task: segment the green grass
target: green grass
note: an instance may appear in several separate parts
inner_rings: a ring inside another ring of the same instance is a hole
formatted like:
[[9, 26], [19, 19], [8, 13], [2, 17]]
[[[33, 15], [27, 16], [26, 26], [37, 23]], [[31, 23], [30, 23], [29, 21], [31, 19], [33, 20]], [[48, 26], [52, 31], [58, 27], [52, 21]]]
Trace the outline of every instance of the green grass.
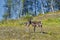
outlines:
[[26, 27], [24, 23], [28, 20], [24, 20], [24, 18], [23, 18], [16, 20], [12, 20], [4, 21], [0, 22], [0, 40], [60, 40], [60, 12], [51, 13], [53, 12], [47, 14], [41, 15], [39, 15], [35, 17], [33, 17], [33, 21], [40, 21], [41, 19], [43, 26], [43, 31], [46, 33], [40, 33], [40, 28], [38, 27], [36, 27], [36, 32], [34, 34], [33, 27], [31, 26], [29, 27], [29, 31], [27, 33], [26, 30], [27, 32]]

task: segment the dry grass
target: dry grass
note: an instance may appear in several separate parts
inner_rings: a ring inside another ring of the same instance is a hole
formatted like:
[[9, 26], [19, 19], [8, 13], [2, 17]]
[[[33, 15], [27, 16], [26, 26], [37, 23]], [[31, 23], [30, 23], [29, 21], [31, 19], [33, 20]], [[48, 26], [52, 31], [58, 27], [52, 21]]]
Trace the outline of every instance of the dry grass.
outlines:
[[[7, 21], [5, 21], [1, 23], [0, 24], [0, 40], [60, 40], [60, 12], [55, 12], [55, 14], [53, 13], [52, 15], [51, 13], [42, 15], [40, 17], [40, 15], [36, 17], [35, 16], [33, 20], [37, 21], [42, 20], [43, 25], [43, 29], [44, 33], [40, 33], [40, 28], [38, 27], [36, 28], [36, 32], [34, 34], [33, 27], [31, 26], [29, 27], [29, 31], [27, 33], [26, 30], [26, 25], [25, 27], [24, 22], [26, 22], [26, 21], [22, 19], [20, 20], [12, 20], [14, 21], [10, 20], [6, 22]], [[58, 14], [57, 15], [57, 13], [58, 13]]]

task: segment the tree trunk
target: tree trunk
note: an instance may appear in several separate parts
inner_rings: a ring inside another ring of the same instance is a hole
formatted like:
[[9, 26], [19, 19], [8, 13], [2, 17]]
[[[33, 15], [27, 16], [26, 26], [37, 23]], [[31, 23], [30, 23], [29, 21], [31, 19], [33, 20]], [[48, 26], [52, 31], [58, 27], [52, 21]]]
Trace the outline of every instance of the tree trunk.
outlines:
[[39, 2], [41, 2], [41, 6], [42, 14], [44, 14], [43, 2], [42, 0]]
[[51, 0], [51, 11], [54, 12], [53, 1], [54, 0]]

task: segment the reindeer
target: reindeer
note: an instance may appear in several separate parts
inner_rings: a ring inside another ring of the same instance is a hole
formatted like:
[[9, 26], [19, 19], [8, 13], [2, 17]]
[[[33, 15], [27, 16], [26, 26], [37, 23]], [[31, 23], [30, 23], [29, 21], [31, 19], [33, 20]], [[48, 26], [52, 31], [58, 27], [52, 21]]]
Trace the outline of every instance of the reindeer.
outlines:
[[28, 20], [27, 24], [26, 22], [27, 29], [31, 24], [33, 28], [34, 26], [34, 31], [35, 33], [35, 28], [38, 27], [40, 27], [41, 33], [43, 32], [42, 29], [42, 22], [41, 21], [37, 22], [38, 21], [33, 21], [31, 19], [29, 20]]

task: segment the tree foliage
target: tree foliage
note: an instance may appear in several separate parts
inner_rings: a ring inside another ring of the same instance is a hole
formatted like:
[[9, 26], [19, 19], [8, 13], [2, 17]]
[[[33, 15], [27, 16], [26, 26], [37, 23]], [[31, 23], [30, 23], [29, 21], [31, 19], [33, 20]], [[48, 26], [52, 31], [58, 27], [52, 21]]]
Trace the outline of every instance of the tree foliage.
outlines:
[[[16, 17], [14, 18], [19, 18], [23, 16], [26, 16], [28, 14], [34, 16], [35, 16], [41, 13], [44, 14], [46, 13], [44, 12], [53, 12], [57, 10], [60, 10], [60, 0], [5, 0], [5, 11], [4, 16], [6, 16], [6, 18], [10, 18]], [[9, 16], [6, 15], [7, 13], [8, 15]], [[6, 14], [5, 15], [5, 13], [6, 13]], [[12, 17], [12, 16], [13, 16], [14, 17]]]

